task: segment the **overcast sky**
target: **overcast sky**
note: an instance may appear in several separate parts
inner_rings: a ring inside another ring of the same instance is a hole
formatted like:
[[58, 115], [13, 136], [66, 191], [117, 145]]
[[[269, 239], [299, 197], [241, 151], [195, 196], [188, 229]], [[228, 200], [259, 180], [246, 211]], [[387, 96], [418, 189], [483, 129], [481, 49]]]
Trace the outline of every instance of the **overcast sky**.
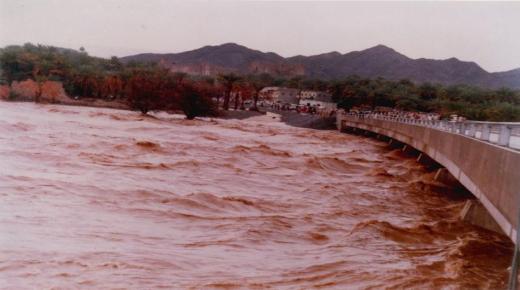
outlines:
[[416, 2], [293, 2], [197, 1], [125, 0], [96, 1], [92, 0], [0, 0], [0, 46], [29, 42], [45, 44], [77, 49], [82, 46], [92, 55], [107, 57], [114, 55], [121, 56], [145, 52], [179, 52], [198, 48], [202, 46], [234, 42], [263, 51], [272, 51], [284, 56], [309, 55], [335, 51], [343, 53], [367, 48], [379, 44], [384, 44], [412, 58], [429, 58], [442, 59], [453, 57], [468, 61], [475, 61], [488, 71], [502, 71], [520, 67], [520, 3]]

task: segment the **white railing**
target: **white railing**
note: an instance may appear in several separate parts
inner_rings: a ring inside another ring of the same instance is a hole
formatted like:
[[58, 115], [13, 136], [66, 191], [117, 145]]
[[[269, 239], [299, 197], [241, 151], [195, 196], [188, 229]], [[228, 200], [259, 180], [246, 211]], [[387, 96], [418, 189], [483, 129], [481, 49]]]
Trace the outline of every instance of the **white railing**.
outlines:
[[396, 122], [427, 127], [462, 135], [509, 148], [520, 150], [520, 122], [492, 122], [470, 121], [455, 121], [427, 119], [418, 119], [401, 116], [393, 116], [377, 113], [348, 113], [339, 111], [338, 115], [353, 118], [358, 120], [369, 119], [383, 120], [391, 122]]

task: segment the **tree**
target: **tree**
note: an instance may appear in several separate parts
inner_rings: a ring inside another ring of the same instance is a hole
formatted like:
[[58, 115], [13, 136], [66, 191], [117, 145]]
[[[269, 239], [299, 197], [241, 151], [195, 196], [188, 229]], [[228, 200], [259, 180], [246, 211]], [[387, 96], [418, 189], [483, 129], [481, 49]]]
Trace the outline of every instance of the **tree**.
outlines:
[[428, 83], [425, 83], [420, 86], [419, 87], [419, 92], [421, 99], [426, 100], [431, 100], [437, 98], [437, 88], [434, 86]]
[[223, 84], [225, 91], [223, 109], [225, 110], [229, 110], [229, 103], [233, 86], [236, 82], [242, 79], [241, 77], [233, 73], [229, 73], [227, 74], [220, 74], [218, 77], [219, 81]]
[[118, 71], [122, 70], [123, 66], [122, 62], [121, 62], [117, 56], [112, 56], [109, 61], [108, 61], [106, 66], [108, 70], [113, 71]]
[[239, 104], [239, 97], [240, 99], [240, 108], [241, 110], [245, 110], [245, 108], [244, 104], [245, 100], [249, 100], [252, 98], [255, 89], [251, 86], [251, 84], [244, 79], [243, 81], [238, 83], [237, 88], [237, 94], [235, 98], [235, 110], [236, 110]]
[[37, 58], [34, 54], [24, 51], [24, 48], [13, 46], [2, 49], [0, 56], [0, 65], [6, 78], [8, 82], [25, 80], [34, 76], [35, 67], [38, 62]]
[[300, 76], [295, 76], [287, 81], [287, 86], [291, 88], [297, 89], [298, 91], [297, 96], [298, 94], [298, 102], [301, 98], [301, 93], [304, 86], [304, 81], [302, 77]]
[[237, 110], [239, 107], [239, 103], [241, 109], [245, 109], [243, 104], [245, 99], [250, 96], [248, 83], [242, 78], [241, 80], [236, 82], [234, 86], [234, 110]]
[[110, 75], [103, 78], [102, 83], [101, 94], [103, 98], [114, 99], [122, 96], [123, 92], [123, 82], [119, 76], [117, 75]]
[[187, 78], [187, 74], [183, 72], [175, 72], [174, 74], [173, 72], [173, 77], [179, 85], [183, 83], [183, 81]]
[[142, 114], [146, 114], [150, 111], [164, 109], [167, 105], [161, 102], [161, 98], [162, 80], [159, 72], [151, 70], [136, 70], [128, 81], [127, 88], [127, 96], [131, 108], [135, 110], [139, 110]]
[[251, 110], [258, 111], [257, 103], [258, 103], [259, 96], [260, 90], [267, 86], [269, 84], [273, 82], [275, 80], [268, 74], [263, 73], [265, 74], [255, 75], [249, 75], [246, 77], [246, 81], [252, 89], [253, 105], [251, 109]]
[[214, 104], [211, 99], [207, 94], [205, 88], [191, 84], [183, 85], [181, 92], [181, 97], [180, 106], [185, 115], [187, 119], [191, 120], [199, 116], [210, 116], [216, 114], [216, 109]]

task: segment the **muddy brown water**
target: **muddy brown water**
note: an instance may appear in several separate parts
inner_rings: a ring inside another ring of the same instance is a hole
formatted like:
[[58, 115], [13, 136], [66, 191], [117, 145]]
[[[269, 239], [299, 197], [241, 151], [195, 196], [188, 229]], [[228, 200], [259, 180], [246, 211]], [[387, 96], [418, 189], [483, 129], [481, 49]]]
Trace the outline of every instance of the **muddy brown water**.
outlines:
[[504, 289], [513, 246], [505, 237], [459, 221], [457, 217], [467, 197], [432, 181], [433, 174], [411, 159], [375, 140], [336, 132], [288, 127], [268, 115], [245, 120], [184, 120], [177, 116], [159, 114], [154, 117], [143, 117], [133, 112], [102, 109], [0, 102], [0, 289], [265, 289], [382, 289]]

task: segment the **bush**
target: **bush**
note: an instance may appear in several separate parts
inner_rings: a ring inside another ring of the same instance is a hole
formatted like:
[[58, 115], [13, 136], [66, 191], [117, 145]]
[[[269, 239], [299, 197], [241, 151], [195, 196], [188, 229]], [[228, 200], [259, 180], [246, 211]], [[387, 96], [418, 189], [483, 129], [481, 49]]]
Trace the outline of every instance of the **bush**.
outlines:
[[8, 98], [9, 101], [14, 101], [20, 99], [20, 95], [17, 93], [11, 90], [9, 93]]
[[199, 116], [214, 116], [216, 113], [216, 106], [213, 102], [211, 98], [207, 96], [195, 88], [191, 86], [186, 86], [183, 90], [180, 102], [181, 109], [189, 120], [193, 119]]
[[142, 70], [144, 71], [136, 71], [132, 77], [128, 80], [127, 89], [127, 93], [129, 104], [132, 109], [140, 111], [142, 114], [146, 114], [150, 111], [155, 110], [162, 110], [166, 108], [166, 104], [162, 103], [160, 98], [161, 94], [160, 90], [161, 84], [161, 79], [156, 75], [150, 72]]

